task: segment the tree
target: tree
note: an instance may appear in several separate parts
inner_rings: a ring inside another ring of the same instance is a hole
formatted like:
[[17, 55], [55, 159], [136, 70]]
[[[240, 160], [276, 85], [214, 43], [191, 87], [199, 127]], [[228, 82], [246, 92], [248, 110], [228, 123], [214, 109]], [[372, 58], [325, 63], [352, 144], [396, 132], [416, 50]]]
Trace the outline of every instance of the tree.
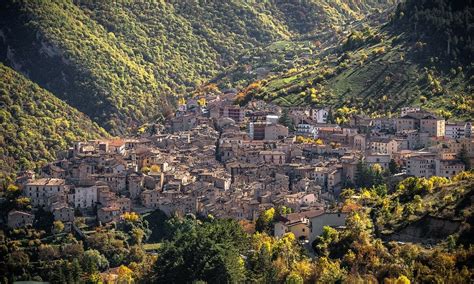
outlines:
[[43, 230], [47, 232], [50, 232], [54, 227], [54, 217], [52, 213], [50, 212], [45, 211], [43, 208], [39, 208], [37, 212], [35, 214], [34, 227], [39, 230]]
[[317, 283], [338, 283], [342, 281], [348, 273], [344, 269], [340, 267], [339, 261], [333, 261], [325, 257], [322, 257], [318, 259], [316, 266], [316, 271]]
[[161, 172], [161, 169], [160, 165], [153, 165], [150, 167], [150, 171], [154, 173], [158, 173]]
[[75, 283], [79, 282], [82, 273], [82, 269], [77, 258], [74, 258], [72, 262], [71, 267], [68, 274], [70, 275], [74, 283]]
[[50, 261], [59, 257], [59, 251], [54, 247], [50, 245], [41, 244], [39, 248], [38, 249], [38, 258], [41, 260], [46, 261]]
[[329, 252], [329, 247], [330, 243], [334, 242], [338, 242], [339, 238], [339, 232], [335, 229], [329, 226], [325, 226], [324, 225], [322, 234], [315, 239], [312, 245], [314, 250], [318, 255], [323, 256], [329, 256], [330, 250]]
[[19, 273], [20, 274], [25, 271], [26, 267], [28, 267], [30, 259], [29, 258], [28, 254], [20, 250], [15, 250], [9, 254], [7, 259], [7, 263], [9, 270], [12, 270]]
[[145, 174], [148, 174], [150, 172], [150, 168], [145, 166], [146, 167], [142, 167], [141, 172]]
[[31, 208], [31, 202], [30, 198], [26, 197], [17, 197], [15, 201], [16, 208], [18, 208], [20, 210], [30, 210]]
[[134, 245], [130, 247], [130, 248], [128, 256], [128, 259], [130, 262], [141, 263], [146, 256], [144, 251], [141, 246], [137, 245]]
[[356, 166], [355, 183], [357, 187], [362, 188], [367, 188], [380, 185], [383, 181], [382, 169], [380, 165], [376, 164], [372, 167], [368, 167], [366, 163], [360, 160]]
[[357, 165], [356, 164], [355, 183], [358, 187], [367, 187], [368, 183], [368, 181], [367, 179], [369, 175], [368, 173], [368, 169], [366, 165], [363, 161], [359, 161]]
[[294, 272], [291, 272], [286, 278], [285, 283], [288, 284], [303, 284], [304, 282], [303, 277], [301, 277], [298, 273]]
[[310, 259], [308, 259], [304, 258], [304, 259], [298, 261], [294, 264], [293, 268], [293, 272], [295, 272], [300, 276], [302, 277], [304, 281], [308, 281], [312, 275], [313, 273], [313, 264]]
[[262, 282], [267, 283], [271, 282], [272, 262], [272, 258], [270, 245], [262, 245], [259, 250], [255, 254], [251, 256], [249, 263], [249, 271], [251, 275], [249, 281], [254, 282]]
[[109, 263], [107, 259], [98, 251], [93, 249], [88, 249], [90, 250], [85, 251], [83, 255], [82, 264], [83, 269], [84, 267], [84, 271], [90, 274], [106, 269], [109, 265]]
[[73, 243], [67, 244], [62, 247], [62, 257], [69, 259], [76, 259], [78, 256], [83, 254], [84, 250], [82, 243], [83, 242], [78, 242], [80, 243]]
[[462, 145], [462, 147], [458, 155], [459, 161], [460, 159], [462, 163], [464, 163], [466, 171], [471, 169], [471, 162], [466, 148], [465, 145]]
[[62, 221], [58, 220], [57, 220], [53, 222], [54, 232], [59, 233], [61, 233], [64, 229], [65, 226], [64, 225]]
[[201, 107], [203, 107], [207, 105], [207, 103], [206, 98], [203, 97], [197, 100], [197, 104]]
[[10, 200], [14, 200], [20, 196], [21, 192], [21, 190], [16, 185], [10, 184], [7, 186], [6, 195], [7, 199]]
[[331, 107], [328, 111], [327, 118], [326, 118], [328, 123], [333, 124], [335, 123], [335, 120], [332, 108]]
[[132, 239], [132, 243], [135, 244], [139, 245], [141, 244], [143, 239], [145, 235], [145, 233], [142, 229], [138, 228], [133, 228], [132, 231], [132, 235], [131, 233]]
[[136, 222], [140, 220], [140, 216], [137, 213], [133, 212], [125, 212], [122, 216], [122, 218], [126, 221], [132, 222]]
[[133, 279], [132, 274], [133, 276], [133, 272], [131, 269], [124, 265], [120, 265], [117, 272], [118, 276], [118, 283], [121, 284], [127, 284], [132, 283]]
[[272, 208], [266, 210], [260, 214], [256, 222], [256, 230], [259, 232], [265, 232], [269, 234], [271, 234], [271, 233], [273, 229], [273, 222], [275, 215], [275, 210], [272, 206]]
[[389, 171], [391, 175], [395, 174], [399, 172], [399, 167], [397, 163], [396, 163], [394, 159], [391, 159], [389, 163]]
[[399, 276], [395, 282], [395, 284], [409, 284], [411, 283], [409, 279], [406, 276], [402, 275], [400, 276]]
[[243, 282], [245, 280], [244, 267], [244, 262], [240, 254], [248, 250], [248, 239], [240, 226], [236, 221], [230, 220], [221, 220], [217, 219], [211, 222], [207, 222], [200, 224], [195, 220], [185, 221], [181, 223], [188, 229], [183, 230], [178, 222], [175, 226], [174, 232], [170, 240], [163, 243], [158, 252], [159, 256], [155, 264], [152, 280], [156, 282], [183, 283], [201, 280], [211, 283]]
[[282, 114], [279, 119], [279, 123], [287, 127], [290, 131], [294, 131], [295, 130], [295, 126], [293, 121], [290, 117], [289, 115], [289, 111], [286, 107], [282, 112]]

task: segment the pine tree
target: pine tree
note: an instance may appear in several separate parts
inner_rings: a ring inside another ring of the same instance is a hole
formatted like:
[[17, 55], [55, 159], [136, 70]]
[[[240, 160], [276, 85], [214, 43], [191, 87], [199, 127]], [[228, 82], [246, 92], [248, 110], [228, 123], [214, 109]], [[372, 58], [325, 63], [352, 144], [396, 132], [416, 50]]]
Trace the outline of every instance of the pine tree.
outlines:
[[470, 159], [468, 155], [466, 147], [463, 145], [461, 150], [460, 151], [458, 155], [459, 160], [461, 160], [462, 164], [463, 162], [465, 166], [465, 170], [470, 170], [471, 168], [471, 164]]
[[285, 126], [287, 126], [290, 131], [294, 131], [295, 129], [295, 127], [293, 121], [289, 116], [289, 113], [288, 109], [284, 109], [280, 118], [279, 119], [279, 123]]
[[70, 274], [72, 278], [75, 283], [80, 281], [81, 276], [82, 272], [82, 269], [77, 258], [75, 258], [72, 263]]
[[391, 159], [389, 163], [389, 168], [390, 174], [395, 174], [399, 172], [399, 168], [396, 162], [394, 161], [396, 160]]

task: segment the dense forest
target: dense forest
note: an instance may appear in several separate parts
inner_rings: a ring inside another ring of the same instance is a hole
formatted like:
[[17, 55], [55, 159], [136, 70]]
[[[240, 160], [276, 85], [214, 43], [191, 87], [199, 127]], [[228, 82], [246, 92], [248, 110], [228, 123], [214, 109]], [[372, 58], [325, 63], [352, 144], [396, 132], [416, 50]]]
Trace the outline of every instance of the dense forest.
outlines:
[[474, 9], [472, 1], [468, 0], [449, 1], [445, 0], [425, 1], [408, 1], [400, 3], [397, 7], [394, 18], [394, 23], [401, 26], [398, 28], [413, 31], [412, 36], [419, 40], [428, 42], [433, 53], [437, 53], [441, 57], [468, 64], [472, 63], [474, 48], [474, 43], [471, 35], [474, 33], [474, 27], [472, 26]]
[[[1, 129], [0, 136], [0, 171], [2, 175], [10, 173], [14, 170], [21, 170], [32, 169], [56, 157], [57, 152], [65, 149], [75, 141], [107, 136], [106, 132], [86, 116], [55, 97], [54, 95], [35, 84], [19, 73], [0, 63], [0, 72], [2, 77], [0, 81], [0, 125]], [[7, 175], [0, 178], [8, 178]]]

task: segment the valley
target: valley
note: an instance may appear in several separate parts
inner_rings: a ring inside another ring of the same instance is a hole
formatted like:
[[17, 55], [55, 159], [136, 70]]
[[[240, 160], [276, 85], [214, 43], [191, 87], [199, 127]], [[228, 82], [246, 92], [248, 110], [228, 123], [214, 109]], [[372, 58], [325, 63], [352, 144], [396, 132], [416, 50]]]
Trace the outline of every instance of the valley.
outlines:
[[277, 0], [254, 1], [234, 0], [103, 1], [81, 0], [3, 0], [0, 9], [0, 283], [336, 283], [471, 283], [474, 276], [473, 221], [474, 160], [473, 25], [474, 6], [471, 0]]

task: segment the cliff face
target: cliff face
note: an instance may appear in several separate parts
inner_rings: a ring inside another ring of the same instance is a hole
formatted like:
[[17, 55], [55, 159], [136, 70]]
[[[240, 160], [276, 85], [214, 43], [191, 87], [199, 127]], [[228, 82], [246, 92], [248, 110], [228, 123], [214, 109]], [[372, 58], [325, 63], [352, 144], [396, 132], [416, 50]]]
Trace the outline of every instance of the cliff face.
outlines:
[[384, 240], [389, 241], [395, 241], [417, 243], [430, 244], [434, 244], [447, 238], [448, 236], [458, 232], [462, 222], [461, 221], [457, 221], [429, 216], [426, 216], [421, 219], [415, 222], [384, 238]]
[[[451, 235], [457, 236], [459, 243], [468, 244], [474, 223], [473, 215], [474, 209], [473, 203], [474, 197], [474, 179], [471, 173], [467, 172], [448, 180], [442, 181], [437, 184], [436, 179], [441, 179], [437, 176], [430, 179], [418, 179], [421, 183], [434, 184], [428, 190], [424, 189], [409, 187], [404, 190], [399, 189], [388, 197], [390, 201], [401, 214], [388, 218], [386, 208], [378, 208], [375, 212], [377, 227], [377, 231], [380, 232], [381, 238], [387, 241], [396, 241], [429, 244], [434, 244], [444, 240]], [[410, 177], [401, 183], [408, 185], [407, 180], [416, 180]]]

